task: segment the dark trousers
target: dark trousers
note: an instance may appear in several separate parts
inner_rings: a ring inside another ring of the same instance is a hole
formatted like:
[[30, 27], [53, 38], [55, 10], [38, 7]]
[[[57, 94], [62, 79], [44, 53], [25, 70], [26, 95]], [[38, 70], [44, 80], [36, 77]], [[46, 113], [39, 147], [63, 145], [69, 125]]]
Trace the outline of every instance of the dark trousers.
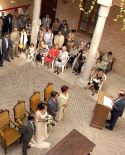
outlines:
[[5, 59], [8, 60], [9, 60], [9, 48], [5, 50], [4, 51], [2, 55], [2, 65]]
[[27, 153], [28, 145], [30, 141], [22, 141], [22, 155], [29, 155]]
[[110, 122], [111, 120], [110, 127], [112, 129], [113, 129], [118, 119], [119, 116], [120, 118], [120, 112], [118, 111], [114, 108], [111, 112], [111, 118]]

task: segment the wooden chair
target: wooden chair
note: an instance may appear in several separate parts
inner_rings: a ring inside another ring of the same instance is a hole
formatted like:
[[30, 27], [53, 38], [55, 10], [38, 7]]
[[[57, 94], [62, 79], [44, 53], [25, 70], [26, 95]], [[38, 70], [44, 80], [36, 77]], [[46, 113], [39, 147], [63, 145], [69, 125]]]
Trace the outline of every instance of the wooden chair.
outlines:
[[19, 131], [14, 128], [10, 126], [10, 124], [11, 122], [14, 126], [19, 127], [17, 123], [12, 121], [13, 120], [10, 120], [9, 110], [1, 110], [0, 113], [0, 135], [1, 141], [5, 150], [5, 155], [7, 152], [7, 147], [14, 143], [21, 138], [21, 135]]
[[34, 93], [30, 98], [29, 103], [30, 101], [30, 111], [36, 112], [37, 108], [37, 106], [40, 102], [41, 101], [40, 98], [40, 92], [34, 92]]
[[22, 126], [24, 121], [26, 117], [27, 116], [25, 115], [30, 113], [26, 110], [25, 105], [25, 101], [18, 101], [18, 102], [14, 107], [13, 109], [14, 113], [14, 118], [16, 123], [20, 126]]

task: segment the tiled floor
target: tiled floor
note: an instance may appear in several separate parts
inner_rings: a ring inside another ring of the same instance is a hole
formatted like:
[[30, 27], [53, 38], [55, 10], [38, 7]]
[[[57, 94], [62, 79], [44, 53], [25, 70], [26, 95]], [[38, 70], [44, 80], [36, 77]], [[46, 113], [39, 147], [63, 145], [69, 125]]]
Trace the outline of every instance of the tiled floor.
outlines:
[[[94, 99], [89, 92], [85, 92], [85, 90], [77, 86], [76, 82], [79, 77], [72, 74], [71, 69], [66, 69], [64, 73], [56, 76], [51, 69], [47, 71], [45, 67], [40, 66], [36, 66], [33, 64], [26, 64], [24, 53], [23, 55], [22, 53], [21, 58], [15, 58], [14, 62], [8, 63], [6, 62], [3, 68], [0, 68], [0, 97], [1, 101], [0, 104], [0, 108], [9, 108], [11, 112], [12, 117], [12, 109], [18, 100], [26, 100], [26, 106], [28, 109], [29, 98], [35, 90], [40, 91], [41, 93], [41, 97], [43, 97], [43, 88], [45, 87], [46, 83], [50, 81], [54, 83], [55, 89], [59, 91], [60, 86], [65, 83], [69, 85], [70, 89], [70, 99], [69, 101], [70, 105], [67, 113], [64, 118], [64, 119], [61, 123], [57, 123], [55, 128], [52, 128], [48, 140], [53, 146], [72, 130], [74, 128], [81, 132], [82, 134], [86, 136], [96, 144], [96, 146], [91, 155], [125, 155], [125, 151], [124, 147], [125, 141], [125, 118], [120, 118], [115, 128], [112, 132], [105, 129], [101, 130], [101, 131], [90, 127], [89, 124], [91, 119], [92, 113], [95, 103]], [[107, 80], [103, 86], [103, 90], [107, 91], [111, 95], [116, 95], [117, 91], [125, 86], [125, 79], [122, 77], [112, 72], [112, 73], [107, 74]], [[8, 151], [8, 155], [21, 155], [21, 146], [18, 144], [10, 147]], [[40, 150], [33, 148], [29, 150], [29, 155], [44, 155], [49, 150]], [[0, 155], [3, 155], [3, 150], [0, 144]]]

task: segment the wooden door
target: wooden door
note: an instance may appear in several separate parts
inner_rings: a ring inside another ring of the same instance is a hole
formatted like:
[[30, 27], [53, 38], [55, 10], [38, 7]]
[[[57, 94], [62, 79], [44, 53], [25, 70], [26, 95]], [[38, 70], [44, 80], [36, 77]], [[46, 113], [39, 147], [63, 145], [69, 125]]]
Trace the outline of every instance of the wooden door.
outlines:
[[42, 0], [41, 7], [41, 14], [40, 18], [42, 19], [44, 17], [48, 14], [52, 20], [52, 23], [54, 21], [56, 12], [57, 4], [57, 0]]

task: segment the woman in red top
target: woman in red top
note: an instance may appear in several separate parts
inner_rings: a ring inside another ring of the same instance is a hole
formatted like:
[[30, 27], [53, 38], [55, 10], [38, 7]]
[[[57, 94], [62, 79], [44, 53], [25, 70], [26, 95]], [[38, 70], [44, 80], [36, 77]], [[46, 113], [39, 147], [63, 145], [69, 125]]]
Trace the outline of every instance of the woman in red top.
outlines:
[[47, 63], [48, 67], [51, 62], [52, 64], [53, 59], [54, 61], [56, 57], [57, 58], [59, 54], [60, 51], [57, 43], [54, 48], [53, 46], [52, 50], [51, 48], [47, 56], [45, 56], [44, 61]]

